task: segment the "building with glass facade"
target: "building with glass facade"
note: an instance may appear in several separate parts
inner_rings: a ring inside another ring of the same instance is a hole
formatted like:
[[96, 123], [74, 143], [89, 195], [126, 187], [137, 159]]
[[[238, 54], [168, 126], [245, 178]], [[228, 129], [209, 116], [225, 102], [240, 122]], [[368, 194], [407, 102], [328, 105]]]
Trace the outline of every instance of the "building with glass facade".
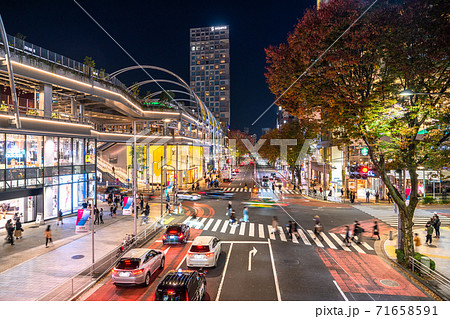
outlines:
[[0, 204], [1, 224], [3, 224], [17, 212], [23, 216], [23, 222], [35, 221], [38, 213], [42, 214], [44, 219], [55, 217], [60, 209], [64, 215], [77, 210], [89, 198], [95, 198], [96, 180], [96, 167], [95, 162], [96, 140], [92, 138], [7, 133], [0, 130]]
[[229, 128], [230, 122], [230, 54], [229, 31], [229, 26], [212, 26], [212, 27], [190, 28], [190, 85], [192, 89], [202, 100], [220, 123], [225, 130]]

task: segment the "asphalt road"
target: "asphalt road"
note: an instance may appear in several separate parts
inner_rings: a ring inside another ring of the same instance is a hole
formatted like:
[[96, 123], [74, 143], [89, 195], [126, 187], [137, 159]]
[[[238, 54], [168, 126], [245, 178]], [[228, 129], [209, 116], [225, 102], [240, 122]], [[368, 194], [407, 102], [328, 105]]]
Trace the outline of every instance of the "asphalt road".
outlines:
[[[313, 201], [291, 192], [283, 191], [282, 197], [270, 190], [263, 194], [278, 198], [289, 206], [283, 207], [249, 207], [250, 222], [230, 227], [226, 213], [228, 200], [212, 199], [203, 199], [198, 202], [186, 202], [182, 204], [189, 210], [186, 216], [179, 217], [180, 221], [187, 223], [191, 228], [191, 240], [200, 235], [216, 236], [222, 241], [222, 252], [219, 258], [217, 268], [207, 269], [207, 300], [259, 301], [294, 300], [336, 301], [351, 300], [431, 300], [429, 296], [411, 283], [376, 254], [374, 248], [375, 240], [370, 238], [370, 228], [373, 223], [372, 217], [352, 207], [342, 204]], [[148, 247], [166, 250], [166, 267], [152, 276], [152, 284], [148, 287], [115, 287], [108, 276], [81, 298], [85, 300], [153, 300], [156, 286], [169, 269], [186, 268], [185, 257], [190, 245], [164, 246], [159, 236]], [[238, 218], [242, 218], [243, 202], [248, 202], [253, 193], [243, 190], [245, 184], [252, 186], [254, 166], [243, 166], [233, 182], [222, 187], [236, 189], [232, 204]], [[368, 230], [363, 244], [359, 245], [353, 244], [351, 248], [343, 247], [341, 234], [345, 225], [350, 225], [357, 219]], [[300, 237], [290, 240], [284, 226], [290, 219], [300, 224], [299, 231]], [[314, 215], [319, 215], [325, 227], [323, 238], [316, 238], [312, 232]], [[272, 216], [277, 216], [280, 225], [279, 234], [271, 234]], [[257, 175], [268, 175], [269, 171], [259, 168]], [[197, 219], [193, 220], [190, 216], [196, 210]]]

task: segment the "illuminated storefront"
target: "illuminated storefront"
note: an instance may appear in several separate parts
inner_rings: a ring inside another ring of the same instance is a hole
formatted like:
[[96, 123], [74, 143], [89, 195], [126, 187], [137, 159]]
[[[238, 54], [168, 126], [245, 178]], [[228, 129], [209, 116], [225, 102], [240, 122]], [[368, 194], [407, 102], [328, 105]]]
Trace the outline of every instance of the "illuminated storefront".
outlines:
[[89, 138], [66, 137], [33, 135], [0, 133], [0, 228], [4, 225], [7, 219], [12, 218], [16, 212], [22, 216], [24, 222], [29, 222], [36, 219], [37, 214], [43, 214], [44, 219], [56, 217], [59, 209], [65, 214], [71, 213], [82, 207], [82, 203], [89, 198], [95, 198], [96, 186], [95, 162], [96, 140]]

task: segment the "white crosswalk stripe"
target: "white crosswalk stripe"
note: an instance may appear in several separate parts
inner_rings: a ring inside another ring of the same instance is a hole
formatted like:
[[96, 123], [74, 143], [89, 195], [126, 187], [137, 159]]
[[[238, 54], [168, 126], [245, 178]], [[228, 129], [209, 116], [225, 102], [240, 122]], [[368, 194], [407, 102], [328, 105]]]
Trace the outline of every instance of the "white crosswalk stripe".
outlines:
[[280, 237], [281, 241], [287, 241], [286, 238], [285, 234], [282, 228], [280, 227], [282, 226], [278, 226], [278, 229], [279, 233], [278, 233]]
[[241, 223], [240, 226], [240, 230], [239, 235], [244, 235], [245, 233], [246, 223]]
[[348, 251], [352, 251], [342, 242], [344, 241], [340, 238], [334, 233], [329, 233], [329, 235], [344, 249], [342, 250]]
[[321, 232], [321, 235], [324, 240], [330, 248], [334, 249], [338, 249], [337, 248], [326, 235], [324, 232]]
[[[232, 235], [237, 233], [241, 236], [245, 236], [246, 234], [251, 237], [256, 237], [263, 239], [268, 237], [274, 241], [279, 240], [286, 243], [288, 240], [287, 235], [282, 226], [278, 226], [277, 232], [273, 234], [273, 229], [271, 225], [266, 225], [259, 223], [247, 223], [243, 222], [234, 225], [230, 224], [229, 220], [216, 219], [208, 217], [193, 219], [190, 215], [182, 222], [193, 228], [198, 229], [209, 230], [213, 232], [228, 233]], [[299, 238], [294, 235], [292, 238], [292, 243], [299, 244], [302, 242], [306, 245], [317, 245], [318, 247], [336, 249], [342, 249], [346, 251], [355, 251], [359, 253], [364, 253], [375, 250], [367, 243], [363, 242], [359, 245], [354, 243], [348, 248], [343, 242], [344, 235], [340, 234], [330, 233], [322, 233], [320, 234], [322, 238], [317, 238], [312, 230], [305, 230], [298, 228]]]
[[321, 248], [325, 247], [323, 245], [318, 238], [317, 238], [312, 230], [307, 230], [307, 231], [318, 247], [323, 247]]
[[272, 240], [275, 240], [274, 230], [272, 226], [271, 225], [267, 225], [268, 229], [269, 238]]
[[210, 219], [206, 225], [205, 226], [203, 230], [208, 230], [211, 224], [213, 223], [214, 219]]
[[225, 221], [222, 228], [220, 232], [223, 233], [225, 233], [227, 228], [229, 224], [229, 221]]
[[304, 244], [308, 245], [312, 245], [311, 244], [306, 235], [301, 228], [300, 230], [299, 228], [299, 232], [301, 239], [302, 237], [302, 242], [303, 240]]
[[254, 225], [255, 224], [251, 223], [249, 225], [249, 236], [254, 237]]
[[264, 226], [263, 224], [259, 224], [259, 238], [265, 238], [264, 231]]
[[213, 228], [212, 231], [216, 231], [217, 230], [219, 226], [222, 221], [223, 220], [219, 219], [216, 221], [216, 223]]

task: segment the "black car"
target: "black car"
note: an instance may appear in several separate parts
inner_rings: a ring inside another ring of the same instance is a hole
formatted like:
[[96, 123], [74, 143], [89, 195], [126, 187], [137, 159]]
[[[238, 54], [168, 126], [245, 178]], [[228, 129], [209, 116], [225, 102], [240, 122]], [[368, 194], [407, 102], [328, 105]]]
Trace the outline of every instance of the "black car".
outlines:
[[173, 270], [168, 272], [158, 285], [156, 290], [155, 297], [155, 301], [199, 301], [204, 299], [206, 292], [206, 279], [204, 274], [195, 270], [181, 270], [175, 271]]
[[234, 195], [234, 193], [224, 192], [226, 191], [220, 190], [209, 190], [211, 191], [206, 191], [204, 195], [209, 198], [213, 198], [228, 199], [232, 198]]
[[180, 224], [175, 224], [167, 226], [167, 227], [164, 234], [163, 235], [163, 244], [184, 243], [186, 243], [189, 237], [190, 233], [190, 231], [189, 226], [179, 223]]

